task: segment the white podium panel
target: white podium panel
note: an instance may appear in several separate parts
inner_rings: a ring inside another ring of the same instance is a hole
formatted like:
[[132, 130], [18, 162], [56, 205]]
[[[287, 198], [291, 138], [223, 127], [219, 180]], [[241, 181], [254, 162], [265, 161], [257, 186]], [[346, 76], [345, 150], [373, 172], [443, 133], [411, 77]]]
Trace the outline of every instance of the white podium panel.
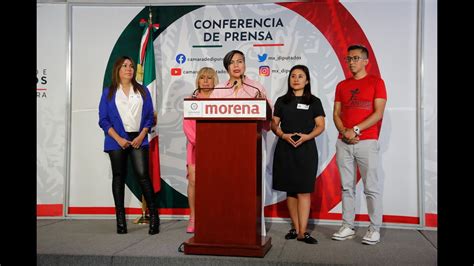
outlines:
[[232, 98], [234, 99], [224, 98], [201, 99], [195, 98], [186, 98], [183, 103], [184, 118], [200, 118], [219, 119], [223, 118], [230, 119], [234, 118], [241, 119], [266, 120], [266, 99], [252, 99], [244, 98], [246, 99]]

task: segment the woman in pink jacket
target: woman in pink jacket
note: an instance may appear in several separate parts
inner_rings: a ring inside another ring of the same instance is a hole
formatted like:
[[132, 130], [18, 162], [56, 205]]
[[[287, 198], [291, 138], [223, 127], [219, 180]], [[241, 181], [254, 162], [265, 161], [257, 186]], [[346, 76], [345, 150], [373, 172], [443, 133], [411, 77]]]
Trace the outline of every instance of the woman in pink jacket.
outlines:
[[[187, 139], [187, 171], [188, 185], [187, 189], [190, 212], [189, 222], [187, 228], [187, 233], [194, 233], [195, 217], [195, 169], [196, 155], [195, 150], [196, 124], [196, 120], [188, 119], [183, 119], [183, 129]], [[213, 68], [207, 67], [203, 67], [198, 72], [196, 79], [196, 89], [192, 96], [196, 98], [209, 98], [214, 88], [218, 82], [217, 72]]]

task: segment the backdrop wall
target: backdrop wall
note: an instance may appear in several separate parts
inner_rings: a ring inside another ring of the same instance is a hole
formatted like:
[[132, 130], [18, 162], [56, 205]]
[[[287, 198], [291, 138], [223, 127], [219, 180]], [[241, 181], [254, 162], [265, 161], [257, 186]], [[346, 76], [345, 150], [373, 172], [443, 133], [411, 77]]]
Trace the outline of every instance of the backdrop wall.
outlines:
[[[182, 128], [182, 99], [193, 92], [196, 70], [204, 66], [215, 67], [221, 81], [227, 80], [227, 75], [222, 64], [222, 57], [232, 49], [242, 50], [246, 55], [247, 75], [263, 84], [272, 103], [285, 92], [288, 71], [294, 64], [304, 64], [310, 67], [313, 93], [321, 99], [326, 113], [326, 131], [316, 139], [320, 158], [316, 189], [312, 196], [311, 218], [327, 222], [339, 222], [341, 215], [340, 196], [332, 190], [337, 184], [338, 174], [334, 160], [337, 132], [331, 118], [336, 84], [349, 75], [342, 60], [348, 43], [364, 43], [371, 52], [369, 71], [382, 77], [387, 87], [388, 99], [380, 138], [381, 152], [380, 173], [384, 181], [384, 222], [386, 226], [436, 226], [437, 200], [437, 145], [436, 20], [436, 1], [425, 1], [422, 34], [425, 44], [417, 50], [417, 2], [401, 1], [344, 1], [289, 4], [170, 6], [152, 6], [154, 23], [160, 23], [160, 30], [154, 34], [154, 43], [157, 81], [158, 87], [157, 102], [162, 188], [159, 201], [162, 214], [174, 217], [187, 214], [185, 155], [186, 142]], [[107, 154], [103, 152], [103, 132], [98, 126], [98, 104], [102, 89], [108, 79], [110, 65], [116, 55], [125, 53], [137, 59], [140, 40], [139, 19], [148, 17], [148, 7], [133, 5], [120, 5], [38, 4], [38, 70], [56, 67], [59, 74], [55, 80], [54, 99], [52, 78], [48, 77], [47, 97], [38, 96], [38, 169], [46, 169], [38, 172], [38, 211], [41, 216], [76, 216], [107, 215], [113, 213], [110, 164]], [[266, 164], [265, 171], [265, 217], [288, 218], [284, 194], [271, 189], [271, 168], [275, 137], [271, 131], [265, 135]], [[417, 56], [421, 53], [424, 61], [422, 90], [423, 104], [423, 163], [417, 161], [417, 99]], [[360, 181], [357, 187], [359, 222], [368, 220]], [[126, 203], [130, 213], [140, 213], [140, 201], [127, 189]], [[37, 93], [44, 92], [40, 72]], [[69, 28], [56, 21], [69, 19]], [[428, 218], [424, 225], [420, 218], [426, 214]], [[423, 187], [417, 186], [420, 179], [424, 180]], [[416, 170], [423, 166], [422, 177]], [[71, 74], [70, 83], [66, 76], [69, 70]], [[71, 57], [71, 64], [67, 65], [67, 56]], [[237, 19], [245, 20], [240, 27]], [[69, 40], [71, 45], [70, 51], [66, 50]], [[65, 206], [66, 212], [57, 212]], [[69, 168], [66, 159], [70, 155]]]

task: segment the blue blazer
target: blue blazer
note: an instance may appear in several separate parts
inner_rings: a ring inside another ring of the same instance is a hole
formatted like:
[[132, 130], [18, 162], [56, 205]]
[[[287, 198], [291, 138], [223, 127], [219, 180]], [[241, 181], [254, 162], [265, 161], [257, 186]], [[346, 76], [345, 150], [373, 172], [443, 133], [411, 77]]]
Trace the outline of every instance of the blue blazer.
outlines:
[[[116, 132], [123, 138], [130, 140], [125, 130], [115, 102], [116, 93], [110, 100], [106, 99], [109, 92], [109, 88], [104, 88], [99, 105], [99, 125], [103, 130], [105, 135], [104, 146], [104, 152], [121, 149], [120, 145], [108, 133], [108, 131], [112, 126]], [[143, 86], [147, 96], [146, 99], [142, 97], [143, 101], [143, 105], [140, 126], [139, 133], [144, 128], [149, 128], [150, 131], [153, 124], [154, 116], [151, 95], [147, 87]], [[145, 137], [141, 145], [142, 146], [149, 146], [148, 137]]]

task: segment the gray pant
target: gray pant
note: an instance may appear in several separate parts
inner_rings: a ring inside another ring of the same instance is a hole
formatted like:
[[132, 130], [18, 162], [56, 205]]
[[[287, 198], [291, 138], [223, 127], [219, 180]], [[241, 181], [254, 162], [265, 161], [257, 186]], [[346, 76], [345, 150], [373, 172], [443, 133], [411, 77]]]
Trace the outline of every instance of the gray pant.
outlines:
[[354, 229], [355, 209], [356, 175], [356, 165], [358, 165], [364, 187], [364, 193], [366, 197], [368, 213], [370, 220], [369, 230], [374, 230], [379, 231], [382, 223], [382, 217], [383, 213], [382, 208], [382, 181], [377, 174], [377, 169], [379, 157], [379, 145], [377, 140], [362, 140], [358, 143], [353, 145], [347, 144], [338, 139], [336, 145], [336, 158], [341, 178], [342, 192], [342, 211], [343, 225]]

